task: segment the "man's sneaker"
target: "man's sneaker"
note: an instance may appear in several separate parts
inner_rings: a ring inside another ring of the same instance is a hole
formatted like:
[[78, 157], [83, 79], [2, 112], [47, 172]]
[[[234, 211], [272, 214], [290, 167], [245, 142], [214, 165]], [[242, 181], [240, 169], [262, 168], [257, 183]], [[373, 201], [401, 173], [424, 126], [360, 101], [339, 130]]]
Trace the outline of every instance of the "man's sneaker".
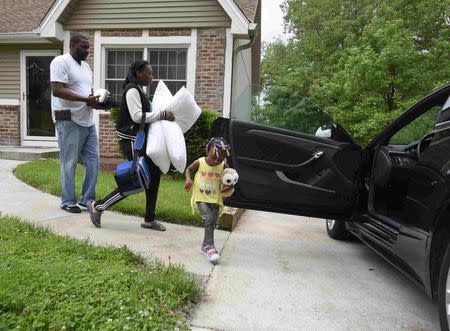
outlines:
[[63, 205], [65, 206], [61, 206], [61, 209], [65, 210], [66, 212], [73, 213], [81, 213], [81, 209], [76, 205]]
[[94, 203], [95, 205], [95, 201], [91, 201], [93, 202], [88, 202], [87, 207], [90, 214], [90, 219], [92, 223], [95, 227], [100, 228], [101, 226], [101, 211], [99, 211], [95, 208]]
[[87, 208], [87, 205], [84, 203], [80, 201], [79, 200], [78, 205], [82, 207]]
[[215, 247], [213, 246], [215, 245], [208, 245], [206, 246], [202, 246], [201, 249], [201, 254], [206, 256], [210, 262], [213, 262], [219, 259], [220, 257], [220, 256]]

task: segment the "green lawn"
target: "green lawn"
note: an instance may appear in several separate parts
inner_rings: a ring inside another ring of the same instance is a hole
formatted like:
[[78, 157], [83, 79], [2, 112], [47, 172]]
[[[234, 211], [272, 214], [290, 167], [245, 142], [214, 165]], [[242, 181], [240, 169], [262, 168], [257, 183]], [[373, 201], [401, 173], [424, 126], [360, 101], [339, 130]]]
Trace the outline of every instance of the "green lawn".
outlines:
[[87, 243], [55, 235], [44, 229], [0, 215], [0, 330], [136, 330], [187, 329], [187, 316], [191, 302], [198, 302], [202, 294], [199, 281], [178, 266], [166, 265], [156, 261], [149, 265], [144, 263], [142, 258], [135, 255], [126, 248], [121, 249], [93, 247]]
[[[204, 226], [198, 213], [193, 215], [190, 203], [191, 193], [184, 192], [184, 179], [180, 176], [163, 176], [161, 180], [156, 210], [157, 218], [166, 221], [173, 223], [200, 226]], [[15, 174], [19, 179], [32, 186], [46, 192], [59, 196], [61, 192], [59, 169], [59, 162], [54, 159], [46, 159], [44, 160], [38, 160], [19, 165], [15, 170]], [[128, 214], [138, 215], [143, 217], [145, 214], [145, 194], [141, 193], [128, 197], [112, 207], [111, 209]], [[102, 198], [112, 191], [116, 186], [113, 174], [109, 172], [100, 172], [97, 185], [97, 198]], [[78, 166], [76, 173], [76, 189], [78, 196], [81, 191], [83, 172], [82, 166]]]

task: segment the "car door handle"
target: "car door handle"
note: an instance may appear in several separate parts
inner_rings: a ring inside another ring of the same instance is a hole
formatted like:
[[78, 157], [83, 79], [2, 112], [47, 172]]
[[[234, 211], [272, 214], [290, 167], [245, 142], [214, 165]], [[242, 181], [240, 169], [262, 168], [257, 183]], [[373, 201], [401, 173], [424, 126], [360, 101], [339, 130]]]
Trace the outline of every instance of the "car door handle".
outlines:
[[323, 156], [324, 152], [321, 150], [317, 151], [316, 151], [311, 158], [300, 164], [297, 166], [304, 166], [318, 159]]

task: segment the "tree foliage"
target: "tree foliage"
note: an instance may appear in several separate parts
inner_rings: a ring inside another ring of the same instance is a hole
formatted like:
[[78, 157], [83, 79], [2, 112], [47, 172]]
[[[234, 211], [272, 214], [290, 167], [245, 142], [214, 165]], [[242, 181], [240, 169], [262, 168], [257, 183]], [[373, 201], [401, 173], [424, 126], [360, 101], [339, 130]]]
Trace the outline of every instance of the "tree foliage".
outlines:
[[[378, 132], [408, 107], [431, 90], [448, 82], [450, 75], [450, 0], [377, 0], [284, 0], [283, 7], [286, 27], [294, 36], [286, 43], [279, 41], [267, 45], [262, 63], [262, 83], [268, 91], [273, 88], [289, 91], [294, 95], [301, 95], [313, 100], [323, 109], [330, 113], [362, 143], [367, 143]], [[278, 104], [277, 99], [271, 99], [269, 104]], [[266, 93], [269, 100], [271, 95]]]

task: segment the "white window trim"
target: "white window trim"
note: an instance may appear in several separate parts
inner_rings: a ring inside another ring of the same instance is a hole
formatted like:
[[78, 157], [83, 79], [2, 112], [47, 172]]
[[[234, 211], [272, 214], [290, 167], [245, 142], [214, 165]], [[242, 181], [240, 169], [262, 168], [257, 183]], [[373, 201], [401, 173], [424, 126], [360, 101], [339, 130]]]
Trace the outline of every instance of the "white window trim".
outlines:
[[[143, 48], [144, 52], [144, 58], [146, 58], [147, 48], [187, 48], [187, 64], [186, 87], [191, 94], [195, 96], [197, 49], [197, 29], [191, 29], [191, 36], [155, 36], [148, 36], [148, 30], [143, 30], [143, 37], [102, 37], [100, 32], [96, 31], [95, 35], [94, 74], [96, 78], [94, 84], [94, 88], [104, 87], [106, 83], [106, 49], [111, 48]], [[100, 54], [97, 54], [97, 49], [101, 49]]]
[[248, 35], [249, 26], [250, 22], [249, 21], [242, 11], [236, 4], [233, 0], [217, 0], [227, 14], [231, 19], [232, 23], [231, 28], [231, 33], [235, 35], [241, 35], [243, 36]]
[[221, 115], [225, 118], [230, 118], [231, 106], [232, 77], [233, 57], [233, 36], [230, 28], [226, 28], [226, 37], [225, 60], [224, 83], [223, 109], [223, 114]]

